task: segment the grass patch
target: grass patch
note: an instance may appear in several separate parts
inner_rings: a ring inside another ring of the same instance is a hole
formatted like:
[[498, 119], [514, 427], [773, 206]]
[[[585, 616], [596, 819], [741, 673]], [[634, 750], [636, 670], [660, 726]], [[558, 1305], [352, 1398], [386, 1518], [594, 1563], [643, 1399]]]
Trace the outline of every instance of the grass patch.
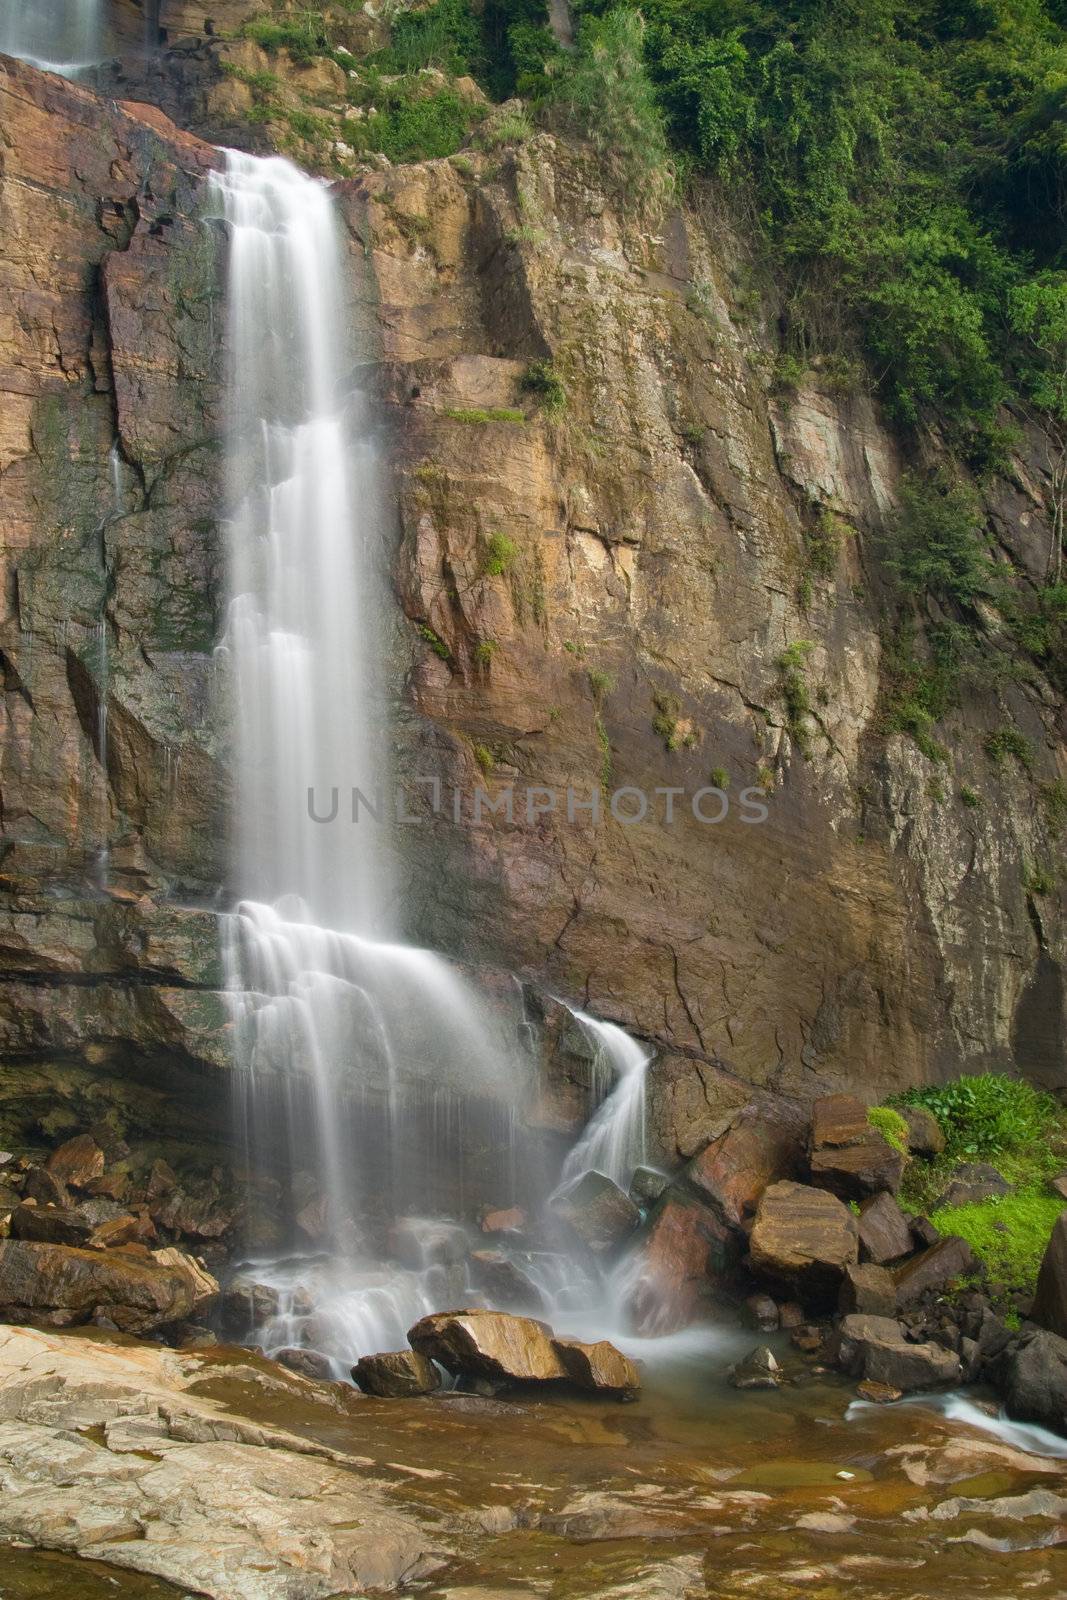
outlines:
[[421, 623], [418, 627], [418, 633], [439, 658], [451, 663], [452, 657], [450, 649], [432, 627]]
[[501, 407], [487, 408], [466, 408], [446, 407], [444, 413], [450, 419], [469, 425], [484, 425], [501, 422], [505, 423], [524, 424], [526, 420], [524, 412], [518, 409]]
[[813, 710], [805, 675], [807, 657], [814, 648], [813, 641], [799, 640], [789, 645], [778, 659], [779, 693], [785, 704], [787, 729], [793, 742], [804, 759], [809, 759], [812, 753], [809, 719]]
[[992, 1281], [1002, 1283], [1008, 1288], [1033, 1292], [1040, 1264], [1056, 1221], [1067, 1204], [1060, 1196], [1031, 1191], [994, 1197], [980, 1203], [936, 1209], [930, 1218], [942, 1235], [957, 1235], [965, 1240], [985, 1267]]
[[519, 553], [517, 544], [504, 533], [495, 531], [488, 538], [482, 562], [482, 574], [488, 576], [500, 576], [510, 571], [514, 565]]
[[876, 1106], [868, 1109], [867, 1116], [867, 1123], [881, 1132], [886, 1140], [895, 1150], [907, 1156], [908, 1152], [908, 1125], [898, 1110], [889, 1106]]
[[1033, 752], [1029, 741], [1015, 727], [1005, 726], [991, 733], [986, 737], [983, 747], [988, 758], [996, 768], [1003, 768], [1010, 759], [1014, 759], [1028, 775], [1033, 773]]
[[1022, 1150], [1033, 1151], [1048, 1148], [1047, 1142], [1061, 1124], [1061, 1114], [1054, 1098], [1023, 1080], [989, 1073], [962, 1077], [946, 1084], [908, 1090], [896, 1098], [897, 1105], [920, 1105], [934, 1113], [946, 1137], [945, 1157], [950, 1161], [989, 1160]]
[[542, 411], [549, 416], [559, 415], [566, 409], [567, 401], [566, 388], [548, 360], [536, 360], [528, 366], [519, 381], [519, 390], [536, 397]]

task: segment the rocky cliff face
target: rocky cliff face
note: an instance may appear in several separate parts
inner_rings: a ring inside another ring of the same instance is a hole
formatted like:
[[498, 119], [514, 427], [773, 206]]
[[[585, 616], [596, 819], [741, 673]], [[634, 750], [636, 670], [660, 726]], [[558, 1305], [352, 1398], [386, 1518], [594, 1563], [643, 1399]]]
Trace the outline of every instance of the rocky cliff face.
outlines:
[[[1062, 705], [1040, 679], [971, 697], [953, 720], [947, 765], [884, 730], [884, 576], [878, 536], [904, 466], [893, 436], [865, 395], [773, 391], [773, 341], [743, 247], [712, 203], [639, 225], [587, 153], [543, 134], [455, 159], [363, 173], [338, 188], [351, 242], [352, 318], [384, 401], [398, 512], [387, 549], [398, 601], [389, 649], [400, 773], [424, 822], [398, 829], [414, 937], [574, 999], [656, 1043], [656, 1113], [665, 1145], [691, 1153], [752, 1084], [803, 1096], [846, 1083], [869, 1095], [965, 1068], [1012, 1066], [1063, 1085], [1063, 907], [1032, 872], [1060, 850], [1038, 788], [1064, 771]], [[56, 1083], [75, 1122], [124, 1079], [186, 1091], [186, 1072], [214, 1082], [226, 1057], [212, 909], [225, 901], [226, 736], [214, 664], [224, 586], [218, 534], [220, 279], [216, 231], [200, 215], [212, 150], [159, 115], [3, 62], [4, 418], [0, 443], [5, 513], [2, 1045], [9, 1057], [7, 1105], [36, 1083], [32, 1126]], [[986, 500], [1004, 554], [1039, 579], [1047, 544], [1039, 460], [1023, 451]], [[1007, 723], [1027, 736], [1034, 770], [988, 760], [982, 741]], [[725, 786], [730, 811], [718, 824], [693, 817], [691, 795]], [[470, 816], [475, 787], [498, 804], [515, 789], [514, 815]], [[766, 790], [766, 821], [745, 822], [744, 789]], [[186, 61], [212, 53], [192, 21], [181, 42]], [[434, 774], [446, 787], [440, 816], [414, 779]], [[555, 811], [524, 809], [531, 784], [559, 796]], [[648, 816], [629, 821], [636, 797], [607, 801], [622, 786], [648, 795]], [[566, 790], [603, 811], [566, 813]], [[450, 810], [453, 785], [468, 795], [458, 827]]]

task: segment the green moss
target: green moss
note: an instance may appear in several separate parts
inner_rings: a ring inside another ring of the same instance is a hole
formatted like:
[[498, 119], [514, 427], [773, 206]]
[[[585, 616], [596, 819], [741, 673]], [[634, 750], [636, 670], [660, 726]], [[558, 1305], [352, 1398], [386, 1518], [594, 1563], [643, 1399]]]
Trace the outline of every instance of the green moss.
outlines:
[[982, 802], [981, 796], [972, 788], [965, 784], [960, 787], [959, 796], [960, 800], [963, 805], [968, 808], [973, 809], [981, 806]]
[[1022, 881], [1026, 893], [1031, 896], [1045, 896], [1053, 893], [1056, 886], [1056, 875], [1050, 868], [1036, 863], [1028, 863], [1024, 868]]
[[1058, 1196], [1029, 1191], [995, 1197], [976, 1204], [939, 1208], [932, 1213], [931, 1220], [942, 1235], [957, 1235], [965, 1240], [985, 1267], [991, 1279], [1005, 1284], [1010, 1288], [1032, 1291], [1055, 1222], [1067, 1205], [1067, 1201]]
[[495, 639], [483, 639], [476, 644], [473, 652], [475, 661], [480, 665], [486, 666], [490, 664], [497, 647]]
[[611, 787], [613, 772], [613, 762], [610, 741], [602, 718], [598, 712], [594, 719], [594, 728], [600, 752], [600, 781], [602, 790], [606, 793]]
[[489, 576], [500, 576], [510, 571], [516, 561], [519, 551], [517, 544], [502, 532], [494, 531], [489, 535], [482, 560], [482, 574]]
[[446, 407], [444, 414], [452, 420], [471, 425], [482, 425], [498, 422], [523, 424], [526, 420], [525, 414], [519, 409], [498, 407], [490, 408], [462, 408]]
[[794, 744], [805, 759], [811, 756], [812, 750], [809, 720], [813, 710], [805, 676], [805, 665], [809, 654], [814, 648], [813, 641], [799, 640], [789, 645], [778, 659], [779, 693], [785, 704], [787, 728]]
[[491, 750], [486, 746], [476, 743], [473, 747], [474, 758], [484, 772], [488, 773], [492, 772], [495, 766], [495, 759]]
[[900, 1112], [890, 1106], [876, 1106], [868, 1109], [867, 1116], [867, 1123], [881, 1132], [889, 1144], [900, 1153], [908, 1155], [908, 1126]]

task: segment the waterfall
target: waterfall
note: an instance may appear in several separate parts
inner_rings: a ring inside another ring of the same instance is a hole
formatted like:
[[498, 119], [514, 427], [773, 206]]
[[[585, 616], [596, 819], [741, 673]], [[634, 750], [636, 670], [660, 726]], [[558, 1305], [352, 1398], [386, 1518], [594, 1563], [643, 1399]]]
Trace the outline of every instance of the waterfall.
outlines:
[[[283, 160], [227, 152], [224, 170], [213, 177], [209, 210], [226, 229], [230, 416], [227, 452], [229, 607], [220, 657], [231, 694], [235, 771], [231, 858], [239, 908], [224, 920], [223, 949], [232, 1008], [239, 1118], [253, 1171], [293, 1173], [292, 1210], [304, 1247], [327, 1253], [309, 1272], [291, 1260], [256, 1267], [280, 1291], [279, 1315], [261, 1336], [269, 1347], [303, 1337], [344, 1363], [369, 1350], [398, 1347], [414, 1317], [448, 1299], [440, 1273], [463, 1254], [440, 1242], [423, 1219], [471, 1206], [475, 1194], [507, 1205], [518, 1183], [517, 1111], [530, 1065], [517, 1040], [447, 961], [399, 942], [383, 797], [389, 789], [381, 629], [388, 605], [373, 407], [351, 387], [341, 241], [329, 188]], [[329, 811], [331, 792], [359, 790], [379, 815], [314, 820]]]
[[648, 1161], [645, 1104], [647, 1070], [653, 1056], [620, 1027], [570, 1007], [574, 1017], [595, 1047], [594, 1070], [598, 1078], [611, 1086], [587, 1126], [564, 1160], [561, 1179], [564, 1184], [589, 1170], [600, 1171], [626, 1192], [636, 1168]]
[[104, 33], [102, 0], [0, 0], [0, 53], [22, 58], [43, 69], [69, 76], [101, 59]]

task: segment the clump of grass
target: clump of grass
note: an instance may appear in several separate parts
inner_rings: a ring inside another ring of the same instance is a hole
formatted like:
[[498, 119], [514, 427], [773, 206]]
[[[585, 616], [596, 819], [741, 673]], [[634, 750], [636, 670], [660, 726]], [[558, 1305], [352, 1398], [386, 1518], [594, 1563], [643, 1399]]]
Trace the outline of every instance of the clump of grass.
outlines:
[[535, 396], [543, 412], [550, 416], [560, 415], [567, 407], [567, 389], [548, 360], [537, 360], [529, 364], [519, 381], [520, 391]]
[[1058, 835], [1067, 823], [1067, 786], [1062, 779], [1058, 778], [1040, 786], [1039, 795], [1047, 826]]
[[663, 740], [668, 752], [676, 750], [680, 742], [678, 724], [681, 708], [681, 703], [676, 695], [663, 691], [657, 691], [652, 697], [657, 710], [652, 719], [652, 730]]
[[468, 425], [484, 425], [497, 422], [523, 424], [527, 421], [524, 412], [516, 408], [495, 407], [489, 408], [466, 408], [446, 407], [444, 414], [451, 419]]
[[868, 1109], [867, 1116], [868, 1124], [881, 1132], [888, 1143], [896, 1150], [906, 1156], [908, 1152], [908, 1125], [898, 1110], [889, 1106], [876, 1106]]
[[980, 807], [982, 803], [981, 796], [971, 787], [965, 784], [960, 787], [959, 797], [962, 804], [967, 808], [972, 809]]
[[589, 669], [587, 676], [590, 688], [594, 698], [598, 705], [602, 702], [605, 697], [613, 692], [616, 686], [615, 677], [610, 673], [601, 669]]
[[514, 565], [519, 553], [517, 544], [505, 534], [495, 530], [489, 535], [482, 561], [482, 574], [489, 576], [500, 576], [510, 571]]
[[419, 624], [418, 633], [434, 652], [437, 656], [446, 661], [451, 661], [452, 657], [450, 649], [433, 628], [426, 624]]
[[475, 661], [480, 665], [488, 667], [497, 648], [496, 641], [491, 639], [482, 639], [476, 645], [473, 652]]
[[1053, 894], [1056, 884], [1056, 878], [1052, 870], [1038, 863], [1029, 863], [1024, 867], [1023, 876], [1023, 886], [1027, 894], [1033, 896], [1043, 896]]
[[285, 21], [279, 21], [267, 16], [256, 17], [244, 23], [240, 31], [243, 37], [253, 40], [269, 53], [276, 53], [282, 49], [287, 49], [295, 62], [306, 63], [329, 51], [330, 47], [321, 12], [301, 10]]
[[600, 782], [602, 790], [607, 793], [611, 787], [613, 772], [613, 762], [610, 741], [605, 725], [599, 712], [594, 717], [594, 727], [600, 754]]
[[726, 769], [720, 766], [712, 768], [709, 774], [709, 781], [713, 787], [721, 790], [725, 790], [729, 787], [730, 781], [730, 776]]
[[493, 772], [495, 765], [495, 759], [493, 753], [487, 746], [480, 744], [474, 744], [473, 749], [474, 757], [480, 768], [487, 774]]
[[523, 110], [509, 106], [486, 122], [477, 136], [477, 142], [484, 150], [493, 150], [506, 145], [523, 143], [533, 135], [533, 126]]
[[895, 1098], [898, 1105], [920, 1105], [934, 1113], [946, 1137], [945, 1156], [950, 1160], [990, 1159], [1025, 1148], [1042, 1148], [1059, 1123], [1059, 1109], [1054, 1098], [1023, 1080], [990, 1073], [961, 1077], [947, 1084], [911, 1089]]
[[778, 659], [779, 693], [785, 704], [787, 729], [795, 745], [805, 759], [810, 758], [812, 750], [809, 720], [813, 710], [805, 676], [806, 661], [814, 646], [812, 641], [800, 640], [791, 643]]
[[931, 1220], [940, 1233], [963, 1238], [986, 1269], [990, 1279], [1014, 1290], [1032, 1291], [1054, 1226], [1067, 1201], [1056, 1195], [1030, 1191], [999, 1196], [974, 1204], [934, 1209]]
[[1014, 727], [1004, 727], [989, 734], [984, 741], [984, 751], [995, 767], [1003, 767], [1010, 758], [1014, 758], [1028, 775], [1033, 771], [1033, 752], [1029, 741]]

